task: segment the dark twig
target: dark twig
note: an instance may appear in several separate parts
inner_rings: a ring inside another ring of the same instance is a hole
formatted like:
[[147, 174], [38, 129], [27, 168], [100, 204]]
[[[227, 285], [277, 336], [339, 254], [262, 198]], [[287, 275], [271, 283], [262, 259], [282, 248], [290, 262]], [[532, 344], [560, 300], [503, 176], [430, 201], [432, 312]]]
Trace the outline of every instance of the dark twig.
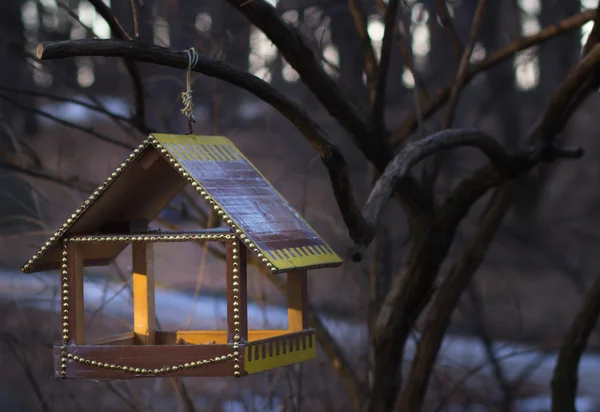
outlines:
[[[489, 69], [494, 66], [511, 58], [518, 52], [524, 50], [533, 46], [542, 44], [560, 35], [568, 33], [579, 28], [584, 24], [593, 19], [596, 15], [596, 10], [588, 10], [561, 21], [554, 25], [547, 26], [534, 35], [522, 38], [514, 42], [503, 48], [492, 53], [487, 58], [480, 62], [472, 65], [464, 79], [463, 87], [467, 85], [477, 74]], [[452, 86], [438, 90], [432, 94], [422, 109], [421, 113], [424, 119], [429, 118], [447, 102], [450, 96]], [[416, 113], [411, 113], [404, 121], [391, 132], [391, 141], [393, 145], [397, 145], [403, 142], [416, 128], [418, 124], [419, 118]]]
[[[145, 125], [145, 94], [139, 70], [133, 61], [124, 56], [123, 62], [129, 74], [133, 86], [135, 106], [134, 117], [134, 124]], [[114, 37], [119, 40], [131, 40], [131, 38], [121, 25], [108, 6], [101, 0], [89, 0], [96, 10], [105, 20], [111, 29]]]
[[112, 12], [109, 6], [108, 6], [101, 0], [88, 0], [94, 7], [97, 13], [106, 21], [110, 28], [115, 38], [122, 40], [133, 40], [129, 35], [124, 29]]
[[457, 60], [461, 61], [461, 57], [464, 53], [460, 38], [454, 26], [445, 0], [435, 0], [435, 8], [436, 12], [445, 31], [452, 50]]
[[376, 78], [376, 89], [373, 104], [372, 115], [376, 130], [384, 131], [385, 127], [384, 119], [387, 78], [390, 65], [392, 50], [392, 44], [396, 29], [397, 13], [399, 5], [399, 0], [390, 0], [386, 10], [384, 18], [385, 28], [381, 50], [381, 57]]
[[97, 37], [93, 30], [87, 25], [85, 24], [81, 21], [79, 16], [75, 11], [62, 1], [58, 0], [57, 3], [58, 7], [59, 7], [65, 10], [87, 33], [90, 38], [95, 38]]
[[136, 3], [136, 0], [131, 0], [132, 18], [133, 18], [134, 28], [134, 37], [135, 39], [139, 39], [139, 22], [138, 11]]
[[[485, 319], [485, 309], [478, 292], [475, 281], [471, 280], [467, 288], [467, 295], [471, 304], [473, 322], [475, 331], [479, 338], [498, 384], [503, 393], [503, 398], [501, 402], [501, 410], [504, 412], [511, 412], [513, 409], [513, 394], [515, 387], [506, 376], [502, 366], [496, 354], [494, 347], [494, 342], [486, 326]], [[495, 230], [491, 236], [495, 236], [496, 232]]]
[[[444, 121], [443, 128], [449, 128], [452, 124], [458, 100], [459, 93], [462, 88], [469, 70], [469, 62], [476, 42], [479, 29], [483, 20], [487, 0], [479, 0], [475, 12], [469, 35], [469, 41], [460, 58], [459, 66], [456, 75], [454, 84], [450, 93], [447, 112]], [[445, 1], [442, 1], [445, 10]], [[436, 5], [441, 2], [439, 0]]]
[[354, 21], [354, 25], [361, 41], [361, 45], [364, 62], [365, 73], [367, 81], [371, 103], [375, 100], [377, 84], [377, 70], [378, 66], [372, 42], [367, 29], [367, 21], [366, 14], [359, 0], [347, 0], [348, 6]]
[[70, 180], [62, 178], [55, 174], [44, 171], [36, 171], [0, 160], [0, 169], [8, 170], [20, 173], [31, 177], [38, 178], [52, 182], [68, 188], [73, 188], [85, 192], [91, 192], [98, 186], [91, 183], [74, 180]]
[[133, 149], [132, 145], [120, 141], [99, 133], [90, 128], [77, 125], [38, 109], [24, 104], [4, 94], [0, 94], [0, 99], [4, 100], [15, 106], [27, 111], [34, 113], [40, 116], [45, 117], [59, 124], [79, 130], [88, 134], [102, 141], [116, 145], [128, 149]]
[[[74, 98], [70, 98], [35, 90], [29, 90], [6, 86], [0, 86], [0, 91], [38, 97], [61, 102], [72, 103], [93, 111], [106, 115], [114, 120], [128, 123], [132, 123], [132, 119], [113, 113], [105, 108], [97, 105], [88, 103]], [[144, 129], [140, 132], [146, 133], [150, 133], [150, 129]]]
[[599, 274], [586, 295], [578, 313], [570, 327], [566, 337], [561, 347], [551, 382], [552, 394], [552, 412], [576, 412], [575, 403], [577, 393], [579, 361], [588, 343], [589, 338], [597, 323], [600, 312], [600, 276]]

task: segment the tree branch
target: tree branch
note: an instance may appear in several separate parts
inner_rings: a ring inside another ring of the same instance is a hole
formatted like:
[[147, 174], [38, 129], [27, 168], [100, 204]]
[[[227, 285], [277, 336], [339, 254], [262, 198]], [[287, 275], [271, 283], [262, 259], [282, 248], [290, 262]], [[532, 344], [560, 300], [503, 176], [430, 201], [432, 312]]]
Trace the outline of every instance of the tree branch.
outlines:
[[[302, 132], [327, 168], [337, 202], [352, 239], [362, 239], [367, 229], [355, 199], [345, 160], [337, 146], [331, 142], [325, 133], [299, 105], [264, 81], [253, 75], [222, 62], [209, 60], [201, 57], [193, 70], [225, 81], [248, 91], [272, 106], [296, 126]], [[132, 41], [98, 40], [78, 40], [70, 41], [49, 42], [38, 45], [36, 52], [37, 57], [42, 60], [57, 59], [79, 56], [127, 57], [135, 60], [183, 69], [187, 68], [188, 58], [185, 52], [175, 51], [149, 44]]]
[[[469, 69], [469, 63], [477, 38], [478, 33], [484, 16], [486, 4], [486, 0], [479, 0], [475, 12], [469, 35], [469, 41], [462, 54], [456, 74], [455, 82], [451, 89], [447, 111], [444, 121], [443, 128], [448, 128], [452, 125], [456, 108], [458, 101], [459, 93], [462, 88]], [[441, 0], [442, 6], [447, 12], [445, 0]], [[437, 0], [436, 5], [441, 2]]]
[[373, 103], [372, 113], [374, 124], [376, 129], [381, 130], [385, 130], [384, 114], [385, 116], [385, 103], [387, 79], [391, 60], [392, 44], [396, 30], [397, 12], [399, 5], [399, 0], [390, 0], [385, 12], [384, 20], [385, 26], [384, 36], [382, 42], [380, 63], [376, 78], [376, 88]]
[[464, 55], [462, 44], [459, 37], [457, 32], [453, 24], [449, 11], [447, 7], [446, 0], [435, 0], [435, 4], [434, 2], [436, 13], [440, 20], [441, 25], [446, 32], [452, 50], [457, 60], [461, 61], [461, 55]]
[[365, 232], [369, 237], [361, 240], [355, 244], [353, 259], [357, 261], [362, 259], [362, 253], [371, 240], [379, 217], [398, 183], [405, 177], [412, 167], [425, 158], [437, 153], [459, 147], [468, 146], [478, 148], [489, 158], [494, 166], [500, 170], [506, 170], [510, 159], [504, 148], [495, 140], [482, 132], [472, 129], [448, 129], [433, 134], [423, 139], [413, 142], [400, 151], [388, 165], [383, 173], [376, 182], [363, 209], [362, 214], [368, 230]]
[[[145, 95], [140, 73], [138, 68], [133, 61], [124, 57], [123, 62], [129, 74], [132, 83], [134, 94], [135, 110], [133, 118], [134, 123], [145, 124]], [[119, 40], [131, 40], [131, 38], [127, 33], [114, 15], [109, 7], [101, 0], [89, 0], [96, 10], [108, 24], [114, 37]], [[134, 9], [134, 16], [136, 16], [135, 7]]]
[[445, 333], [451, 320], [452, 314], [464, 290], [468, 285], [473, 275], [483, 259], [504, 217], [507, 205], [511, 200], [511, 194], [509, 190], [504, 191], [500, 189], [490, 200], [486, 209], [477, 225], [476, 231], [450, 271], [443, 281], [426, 317], [421, 338], [414, 359], [409, 377], [406, 382], [406, 386], [397, 400], [395, 411], [416, 411], [421, 409], [431, 373]]
[[21, 166], [0, 160], [0, 169], [8, 170], [20, 173], [31, 177], [38, 178], [55, 183], [68, 188], [74, 188], [83, 192], [92, 192], [98, 186], [88, 182], [84, 182], [80, 180], [73, 179], [69, 180], [62, 178], [55, 174], [44, 171], [31, 170]]
[[0, 92], [0, 99], [4, 100], [13, 105], [27, 111], [31, 112], [65, 126], [74, 128], [88, 134], [99, 140], [127, 149], [133, 149], [134, 146], [111, 137], [106, 136], [95, 131], [93, 129], [77, 125], [33, 107], [28, 106]]
[[286, 23], [279, 15], [276, 9], [264, 0], [254, 0], [249, 2], [245, 0], [227, 0], [228, 3], [245, 15], [248, 20], [263, 32], [273, 43], [285, 59], [299, 74], [304, 83], [319, 100], [328, 111], [350, 134], [365, 153], [373, 153], [377, 144], [372, 145], [368, 138], [370, 133], [366, 117], [357, 109], [358, 105], [350, 99], [334, 81], [326, 73], [311, 48], [307, 46], [300, 33], [292, 26]]
[[373, 342], [377, 356], [374, 375], [376, 379], [372, 398], [377, 400], [377, 404], [371, 406], [371, 411], [387, 411], [392, 409], [399, 388], [395, 379], [404, 348], [414, 324], [433, 295], [435, 281], [441, 264], [446, 257], [459, 224], [469, 211], [472, 205], [492, 187], [499, 185], [524, 174], [541, 162], [550, 162], [560, 158], [580, 158], [583, 154], [582, 149], [560, 148], [550, 145], [542, 145], [511, 155], [506, 170], [500, 170], [491, 164], [480, 169], [458, 185], [437, 212], [432, 222], [414, 238], [410, 254], [399, 274], [395, 275], [390, 290], [384, 300], [374, 329]]
[[600, 312], [600, 276], [599, 274], [590, 289], [586, 295], [578, 313], [570, 327], [566, 337], [559, 352], [551, 383], [552, 395], [552, 412], [576, 412], [575, 403], [577, 393], [579, 361], [588, 343], [589, 338], [597, 323]]
[[353, 19], [355, 27], [361, 41], [361, 46], [365, 67], [365, 71], [371, 104], [375, 100], [377, 85], [377, 72], [378, 66], [372, 42], [367, 29], [367, 21], [365, 13], [359, 0], [348, 0], [347, 3]]
[[[596, 15], [596, 10], [588, 10], [561, 21], [554, 25], [547, 26], [534, 35], [522, 38], [499, 50], [491, 54], [487, 58], [471, 67], [464, 79], [463, 87], [467, 85], [478, 73], [485, 71], [498, 64], [512, 57], [518, 52], [533, 46], [541, 44], [550, 40], [562, 34], [565, 34], [579, 28], [584, 24], [593, 19]], [[401, 143], [416, 129], [419, 119], [417, 113], [411, 113], [402, 123], [391, 132], [391, 144], [396, 145]], [[421, 110], [421, 114], [424, 119], [428, 118], [444, 105], [448, 101], [451, 91], [451, 87], [446, 87], [435, 92]]]
[[[263, 0], [254, 0], [249, 2], [245, 0], [226, 0], [232, 5], [242, 12], [250, 22], [260, 29], [274, 44], [285, 59], [299, 74], [303, 82], [319, 100], [329, 112], [351, 136], [354, 142], [379, 172], [383, 171], [391, 159], [391, 154], [389, 150], [385, 133], [379, 133], [368, 123], [368, 119], [358, 110], [356, 105], [326, 73], [313, 52], [305, 43], [300, 34], [295, 28], [282, 20], [275, 8]], [[410, 175], [399, 185], [398, 190], [400, 194], [399, 198], [412, 221], [426, 219], [433, 211], [433, 201], [421, 189], [415, 180]]]

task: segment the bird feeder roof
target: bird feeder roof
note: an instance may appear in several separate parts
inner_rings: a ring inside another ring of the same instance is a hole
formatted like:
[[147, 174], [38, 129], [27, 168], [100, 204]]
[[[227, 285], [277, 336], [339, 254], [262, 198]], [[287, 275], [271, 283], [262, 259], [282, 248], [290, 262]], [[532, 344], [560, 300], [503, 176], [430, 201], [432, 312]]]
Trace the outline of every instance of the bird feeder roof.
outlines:
[[[342, 265], [342, 260], [277, 191], [229, 139], [219, 136], [152, 134], [130, 154], [108, 178], [101, 184], [22, 268], [25, 273], [59, 269], [61, 262], [60, 252], [62, 240], [69, 237], [110, 233], [120, 235], [118, 231], [107, 232], [107, 227], [114, 227], [118, 222], [152, 221], [184, 187], [190, 184], [201, 198], [213, 207], [234, 234], [273, 272], [285, 272], [295, 269], [332, 267]], [[88, 266], [107, 264], [119, 255], [127, 245], [122, 243], [101, 243], [102, 248], [86, 248], [84, 264]]]

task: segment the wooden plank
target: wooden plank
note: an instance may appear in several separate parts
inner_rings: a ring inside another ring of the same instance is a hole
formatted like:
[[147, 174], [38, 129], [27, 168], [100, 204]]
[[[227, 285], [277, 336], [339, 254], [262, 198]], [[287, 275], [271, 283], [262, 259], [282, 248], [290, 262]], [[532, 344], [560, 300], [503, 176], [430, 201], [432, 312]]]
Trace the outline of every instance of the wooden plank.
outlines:
[[[68, 242], [63, 250], [63, 281], [62, 287], [63, 315], [63, 342], [69, 345], [74, 345], [83, 344], [84, 340], [84, 281], [83, 277], [84, 269], [83, 263], [84, 259], [84, 255], [80, 245]], [[64, 329], [65, 324], [68, 326]], [[64, 261], [66, 256], [66, 263]]]
[[108, 336], [87, 340], [86, 339], [85, 345], [133, 345], [135, 342], [135, 334], [132, 332], [128, 332], [126, 333]]
[[[228, 343], [228, 331], [224, 330], [212, 330], [208, 331], [156, 331], [155, 338], [155, 345], [161, 345], [190, 344], [224, 344]], [[288, 330], [248, 330], [248, 341], [260, 340], [272, 337], [280, 336], [288, 333]]]
[[155, 314], [155, 300], [154, 296], [155, 290], [154, 267], [153, 256], [153, 244], [149, 243], [134, 243], [132, 247], [133, 271], [133, 296], [134, 318], [134, 331], [136, 338], [136, 342], [146, 345], [153, 344], [156, 329]]
[[246, 247], [239, 240], [235, 239], [227, 242], [226, 249], [227, 292], [227, 309], [228, 343], [248, 341], [247, 304]]
[[299, 332], [309, 328], [308, 324], [307, 305], [308, 299], [307, 295], [308, 291], [307, 277], [306, 270], [294, 270], [287, 274], [288, 323], [288, 332]]
[[[61, 346], [54, 347], [54, 354], [55, 376], [60, 378], [63, 361], [65, 365], [65, 378], [82, 379], [128, 379], [154, 377], [214, 376], [234, 376], [235, 365], [234, 358], [235, 349], [230, 345], [175, 345], [153, 346], [126, 345], [122, 346], [68, 346], [64, 359], [61, 353]], [[243, 366], [243, 344], [238, 348], [239, 364]]]

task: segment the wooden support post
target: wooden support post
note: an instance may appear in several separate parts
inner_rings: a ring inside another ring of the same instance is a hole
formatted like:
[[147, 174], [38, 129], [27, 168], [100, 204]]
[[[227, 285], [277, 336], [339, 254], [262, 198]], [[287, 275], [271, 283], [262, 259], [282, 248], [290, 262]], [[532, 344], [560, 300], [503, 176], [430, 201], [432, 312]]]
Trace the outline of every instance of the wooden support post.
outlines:
[[[83, 244], [71, 243], [66, 244], [63, 253], [66, 253], [66, 262], [63, 261], [63, 320], [63, 342], [69, 345], [82, 345], [84, 342], [84, 281], [83, 277], [84, 269], [84, 265]], [[67, 324], [65, 333], [65, 323]]]
[[227, 337], [229, 343], [248, 341], [247, 305], [246, 247], [238, 240], [227, 241], [226, 252], [227, 290], [227, 322], [228, 330]]
[[288, 309], [288, 332], [298, 332], [309, 328], [307, 312], [307, 296], [308, 290], [306, 270], [295, 270], [287, 273], [287, 287]]
[[142, 344], [149, 345], [154, 344], [156, 327], [155, 316], [155, 287], [153, 253], [153, 243], [132, 243], [133, 272], [133, 294], [134, 316], [134, 331], [137, 344]]

